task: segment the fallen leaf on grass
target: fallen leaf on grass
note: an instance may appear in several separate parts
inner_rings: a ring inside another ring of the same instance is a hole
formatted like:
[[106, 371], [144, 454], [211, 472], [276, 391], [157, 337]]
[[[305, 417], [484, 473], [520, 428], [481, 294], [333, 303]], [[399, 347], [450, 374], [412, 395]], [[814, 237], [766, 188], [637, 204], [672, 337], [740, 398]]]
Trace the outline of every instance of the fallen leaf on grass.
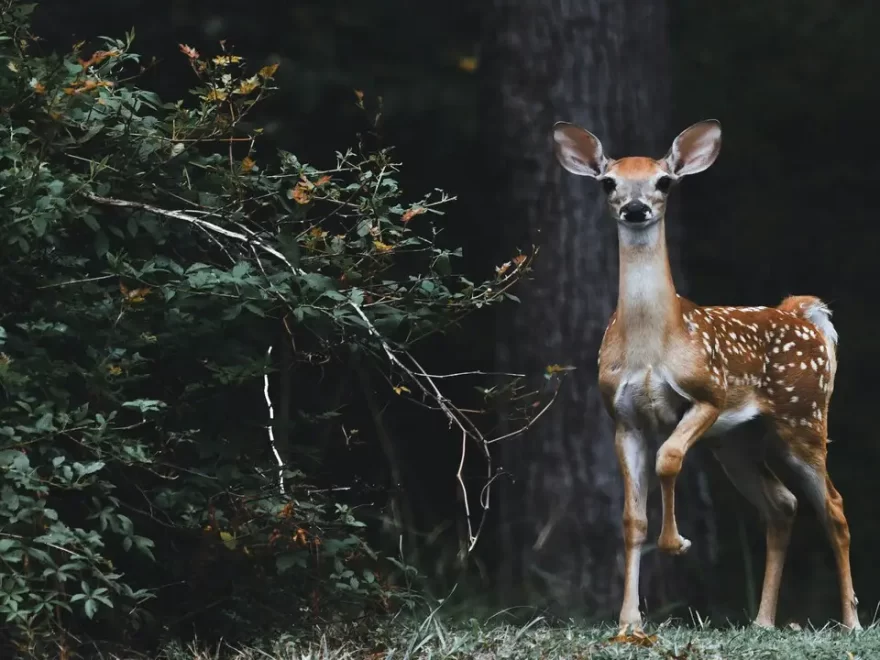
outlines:
[[619, 644], [630, 644], [641, 647], [648, 648], [654, 646], [658, 639], [658, 635], [648, 635], [641, 631], [635, 631], [630, 634], [619, 633], [608, 639], [608, 643]]

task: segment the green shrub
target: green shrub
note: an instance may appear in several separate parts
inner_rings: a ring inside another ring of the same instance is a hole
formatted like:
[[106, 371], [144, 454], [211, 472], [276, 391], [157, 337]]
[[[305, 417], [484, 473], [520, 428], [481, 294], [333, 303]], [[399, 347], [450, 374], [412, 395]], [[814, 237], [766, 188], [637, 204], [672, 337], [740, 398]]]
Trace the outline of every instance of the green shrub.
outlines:
[[[388, 150], [339, 152], [324, 171], [283, 152], [262, 156], [259, 130], [250, 124], [254, 106], [271, 93], [275, 66], [252, 70], [232, 51], [205, 58], [183, 45], [180, 59], [197, 81], [191, 100], [167, 103], [135, 84], [140, 63], [130, 39], [108, 41], [99, 52], [37, 57], [27, 21], [33, 5], [0, 0], [0, 418], [0, 614], [8, 623], [5, 642], [35, 655], [93, 634], [126, 639], [216, 616], [252, 627], [381, 611], [405, 605], [409, 596], [394, 574], [411, 577], [413, 569], [371, 551], [352, 508], [314, 484], [308, 447], [288, 442], [293, 424], [306, 437], [340, 425], [340, 411], [304, 404], [288, 411], [271, 390], [295, 367], [307, 375], [316, 363], [350, 373], [353, 365], [386, 364], [421, 338], [441, 330], [472, 309], [501, 300], [529, 263], [520, 255], [479, 286], [454, 273], [457, 251], [440, 247], [433, 222], [451, 198], [442, 193], [405, 201], [396, 179], [399, 167]], [[397, 362], [398, 379], [387, 387], [403, 397], [418, 387], [403, 385], [409, 371]], [[270, 445], [265, 389], [273, 401], [275, 443]]]

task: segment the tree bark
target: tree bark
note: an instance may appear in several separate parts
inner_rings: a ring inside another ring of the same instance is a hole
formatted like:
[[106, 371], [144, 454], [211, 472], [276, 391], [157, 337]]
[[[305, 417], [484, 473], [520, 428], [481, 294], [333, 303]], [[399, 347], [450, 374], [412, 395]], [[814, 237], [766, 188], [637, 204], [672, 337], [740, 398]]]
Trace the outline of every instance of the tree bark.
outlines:
[[[533, 280], [522, 290], [522, 302], [499, 323], [498, 360], [502, 368], [540, 375], [548, 364], [575, 365], [556, 404], [527, 437], [503, 443], [501, 465], [515, 477], [500, 484], [501, 590], [508, 598], [539, 600], [566, 613], [587, 612], [604, 617], [615, 616], [620, 605], [622, 581], [622, 484], [616, 459], [611, 421], [599, 399], [596, 360], [604, 329], [616, 303], [618, 270], [616, 228], [606, 213], [597, 183], [565, 173], [553, 156], [551, 130], [557, 120], [574, 121], [598, 135], [611, 158], [631, 155], [663, 156], [675, 135], [668, 125], [670, 103], [667, 48], [667, 12], [664, 0], [495, 0], [486, 24], [483, 61], [489, 96], [486, 135], [493, 165], [487, 173], [507, 259], [514, 248], [541, 247]], [[665, 558], [650, 550], [643, 559], [642, 595], [652, 613], [674, 599], [694, 608], [704, 606], [708, 570], [715, 556], [713, 524], [700, 453], [690, 454], [678, 488], [680, 527], [695, 544], [687, 558]], [[673, 270], [677, 274], [678, 223], [674, 217], [668, 221]], [[652, 493], [650, 535], [658, 534], [659, 490]], [[683, 296], [681, 277], [675, 279]]]

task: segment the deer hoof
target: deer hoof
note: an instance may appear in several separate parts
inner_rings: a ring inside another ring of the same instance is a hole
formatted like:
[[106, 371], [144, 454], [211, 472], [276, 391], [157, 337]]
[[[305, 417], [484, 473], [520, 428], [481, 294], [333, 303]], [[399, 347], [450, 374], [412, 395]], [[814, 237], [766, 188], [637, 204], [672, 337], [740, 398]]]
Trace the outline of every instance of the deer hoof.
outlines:
[[665, 537], [661, 536], [658, 542], [658, 546], [661, 551], [674, 555], [680, 555], [686, 553], [691, 546], [691, 541], [679, 535], [675, 536]]

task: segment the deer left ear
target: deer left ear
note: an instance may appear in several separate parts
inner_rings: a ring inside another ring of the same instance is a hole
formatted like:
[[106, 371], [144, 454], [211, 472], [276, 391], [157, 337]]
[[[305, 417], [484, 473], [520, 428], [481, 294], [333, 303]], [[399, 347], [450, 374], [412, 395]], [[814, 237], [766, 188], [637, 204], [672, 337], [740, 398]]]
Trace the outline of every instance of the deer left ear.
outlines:
[[676, 177], [681, 177], [701, 172], [709, 168], [715, 161], [719, 154], [721, 146], [721, 125], [717, 120], [711, 119], [696, 123], [679, 134], [674, 141], [665, 159], [670, 172]]
[[598, 178], [605, 172], [608, 162], [599, 139], [591, 133], [580, 127], [566, 122], [557, 122], [554, 126], [553, 132], [555, 153], [560, 164], [568, 171], [577, 175]]

